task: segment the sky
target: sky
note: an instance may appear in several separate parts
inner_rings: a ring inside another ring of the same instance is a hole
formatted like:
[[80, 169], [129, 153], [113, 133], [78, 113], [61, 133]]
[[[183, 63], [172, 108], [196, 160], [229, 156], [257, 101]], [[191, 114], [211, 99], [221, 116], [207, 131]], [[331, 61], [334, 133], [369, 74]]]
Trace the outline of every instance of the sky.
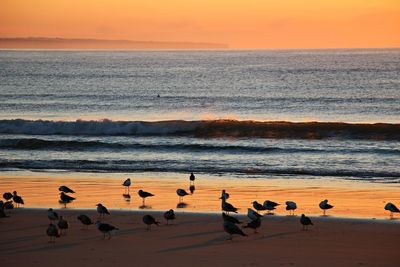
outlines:
[[229, 44], [231, 48], [243, 49], [248, 48], [313, 48], [400, 47], [400, 0], [394, 0], [279, 0], [76, 0], [0, 0], [0, 37], [42, 37], [120, 39], [143, 41], [208, 42]]

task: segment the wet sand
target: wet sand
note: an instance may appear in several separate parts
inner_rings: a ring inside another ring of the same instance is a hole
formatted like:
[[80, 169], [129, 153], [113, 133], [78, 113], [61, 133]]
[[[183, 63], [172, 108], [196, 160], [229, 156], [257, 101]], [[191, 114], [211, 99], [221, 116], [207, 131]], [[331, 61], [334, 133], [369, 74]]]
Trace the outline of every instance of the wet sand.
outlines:
[[[246, 230], [248, 237], [234, 237], [233, 241], [226, 241], [227, 235], [222, 229], [222, 220], [219, 214], [178, 213], [173, 226], [166, 226], [160, 212], [140, 211], [119, 211], [111, 210], [112, 215], [103, 220], [121, 228], [108, 240], [103, 240], [100, 232], [92, 225], [86, 230], [82, 230], [81, 224], [76, 220], [77, 214], [86, 213], [96, 220], [97, 214], [93, 211], [61, 209], [56, 211], [71, 223], [67, 235], [57, 239], [54, 245], [49, 243], [45, 232], [49, 222], [44, 209], [23, 209], [12, 211], [11, 218], [0, 219], [0, 251], [2, 266], [110, 266], [114, 264], [118, 266], [288, 266], [398, 266], [398, 241], [400, 237], [400, 223], [396, 220], [341, 219], [330, 217], [312, 217], [315, 225], [307, 231], [302, 231], [298, 216], [265, 216], [258, 234]], [[146, 231], [141, 219], [143, 215], [149, 212], [163, 223], [160, 227], [153, 227], [152, 231]], [[245, 217], [241, 216], [242, 221], [248, 221]]]

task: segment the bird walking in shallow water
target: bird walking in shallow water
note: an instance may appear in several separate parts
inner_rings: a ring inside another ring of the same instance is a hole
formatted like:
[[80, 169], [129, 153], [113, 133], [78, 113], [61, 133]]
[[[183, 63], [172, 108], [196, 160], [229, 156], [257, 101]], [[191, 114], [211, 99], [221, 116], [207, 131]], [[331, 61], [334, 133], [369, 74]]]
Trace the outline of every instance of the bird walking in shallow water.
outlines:
[[158, 226], [160, 223], [157, 221], [156, 220], [153, 216], [149, 215], [145, 215], [142, 220], [143, 220], [143, 221], [147, 226], [147, 230], [150, 231], [151, 231], [151, 225], [154, 224]]
[[125, 187], [125, 194], [129, 194], [130, 193], [131, 179], [129, 178], [125, 180], [122, 185]]
[[106, 237], [106, 235], [108, 235], [108, 239], [111, 239], [111, 232], [117, 230], [119, 230], [120, 229], [110, 224], [104, 223], [99, 222], [101, 221], [97, 221], [96, 224], [98, 230], [103, 233], [103, 239], [107, 238]]
[[20, 205], [24, 205], [24, 201], [22, 197], [16, 194], [18, 193], [15, 191], [13, 191], [13, 196], [12, 198], [14, 203], [16, 203], [16, 206], [19, 207]]
[[319, 205], [320, 209], [324, 210], [323, 211], [323, 216], [326, 216], [326, 210], [331, 209], [334, 207], [335, 206], [333, 206], [329, 204], [327, 199], [326, 199], [322, 201], [321, 201]]
[[148, 196], [149, 197], [155, 196], [152, 193], [141, 190], [140, 191], [139, 189], [138, 194], [142, 199], [142, 206], [145, 206], [145, 200]]
[[224, 231], [229, 234], [229, 238], [226, 240], [232, 240], [233, 235], [237, 234], [235, 235], [247, 236], [235, 223], [228, 221], [224, 221], [223, 224]]
[[196, 179], [194, 174], [193, 173], [192, 171], [189, 177], [190, 183], [190, 184], [194, 184], [195, 179]]
[[300, 222], [303, 226], [303, 230], [308, 230], [308, 226], [310, 225], [314, 225], [313, 224], [310, 218], [306, 216], [303, 214], [302, 213], [300, 220]]
[[295, 202], [291, 201], [286, 201], [286, 210], [289, 211], [289, 215], [294, 215], [294, 212], [297, 208], [297, 204]]
[[169, 225], [169, 221], [177, 219], [176, 218], [176, 214], [175, 216], [174, 210], [171, 209], [167, 211], [163, 214], [165, 215], [163, 215], [167, 222], [167, 225]]
[[64, 206], [65, 208], [67, 204], [70, 203], [76, 199], [77, 198], [72, 197], [68, 195], [63, 192], [61, 192], [60, 195], [60, 203], [64, 204]]
[[187, 195], [189, 195], [189, 193], [188, 193], [183, 189], [177, 189], [177, 190], [176, 192], [179, 197], [179, 203], [183, 202], [183, 197]]
[[385, 210], [390, 211], [390, 217], [392, 220], [393, 216], [393, 213], [399, 213], [400, 211], [394, 204], [389, 202], [389, 203], [386, 204], [384, 208]]
[[58, 190], [65, 193], [75, 193], [75, 191], [74, 191], [68, 187], [63, 185], [61, 185]]
[[97, 211], [99, 215], [100, 218], [104, 218], [106, 214], [109, 215], [110, 215], [110, 213], [107, 208], [100, 203], [99, 203], [95, 206], [97, 206]]

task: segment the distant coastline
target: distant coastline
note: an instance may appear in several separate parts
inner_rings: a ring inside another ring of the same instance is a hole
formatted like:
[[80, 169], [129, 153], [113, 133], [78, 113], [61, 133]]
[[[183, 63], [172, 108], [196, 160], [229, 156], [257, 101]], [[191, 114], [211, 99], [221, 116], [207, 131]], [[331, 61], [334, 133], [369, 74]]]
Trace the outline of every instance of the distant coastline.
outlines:
[[60, 38], [34, 37], [20, 37], [16, 38], [0, 38], [0, 48], [3, 49], [224, 49], [229, 48], [229, 45], [225, 44], [201, 42], [171, 42], [149, 41], [116, 40], [94, 39], [86, 39], [72, 38], [74, 39]]

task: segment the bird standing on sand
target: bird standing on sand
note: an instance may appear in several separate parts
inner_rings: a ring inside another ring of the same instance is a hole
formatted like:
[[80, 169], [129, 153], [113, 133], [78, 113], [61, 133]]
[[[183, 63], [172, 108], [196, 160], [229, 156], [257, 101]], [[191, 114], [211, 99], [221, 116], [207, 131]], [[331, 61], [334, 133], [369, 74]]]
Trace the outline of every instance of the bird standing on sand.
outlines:
[[221, 207], [223, 211], [227, 212], [229, 215], [229, 211], [230, 212], [238, 213], [237, 212], [238, 209], [231, 204], [227, 202], [226, 203], [226, 199], [222, 197], [221, 199], [222, 199]]
[[189, 178], [190, 182], [191, 185], [193, 182], [193, 185], [195, 180], [195, 176], [192, 171]]
[[150, 231], [151, 231], [151, 225], [154, 224], [158, 226], [160, 223], [157, 221], [156, 220], [153, 216], [149, 215], [144, 215], [142, 221], [143, 219], [143, 221], [147, 226], [147, 230]]
[[253, 205], [253, 207], [257, 212], [262, 211], [267, 209], [261, 204], [256, 201], [253, 201], [252, 203]]
[[119, 230], [120, 229], [112, 225], [106, 223], [102, 223], [99, 221], [97, 221], [96, 224], [98, 230], [103, 233], [103, 239], [105, 239], [106, 235], [108, 235], [108, 239], [112, 238], [111, 237], [111, 232], [115, 230]]
[[8, 217], [5, 213], [4, 206], [4, 202], [0, 200], [0, 218], [3, 218]]
[[335, 206], [333, 206], [329, 204], [328, 205], [328, 200], [326, 199], [322, 201], [321, 201], [319, 205], [319, 206], [321, 210], [322, 208], [324, 217], [326, 214], [326, 210], [333, 208]]
[[55, 221], [59, 219], [59, 217], [57, 213], [58, 212], [56, 212], [51, 208], [49, 208], [47, 212], [48, 219], [52, 222], [54, 223]]
[[248, 208], [247, 217], [251, 219], [252, 221], [255, 220], [260, 219], [258, 218], [264, 217], [258, 213], [250, 208]]
[[87, 229], [89, 225], [93, 224], [92, 220], [86, 215], [82, 214], [77, 217], [77, 218], [84, 226], [85, 227], [86, 225], [86, 229]]
[[270, 211], [275, 210], [278, 205], [281, 205], [277, 203], [269, 200], [266, 200], [263, 204], [264, 208], [269, 211], [267, 212], [270, 213]]
[[176, 214], [175, 216], [174, 210], [171, 209], [167, 211], [163, 214], [165, 215], [163, 215], [167, 222], [167, 225], [169, 225], [169, 221], [171, 220], [175, 220], [176, 218]]
[[75, 191], [74, 191], [68, 187], [63, 185], [61, 185], [58, 190], [65, 193], [75, 193]]
[[223, 190], [222, 191], [220, 199], [225, 198], [225, 199], [229, 199], [229, 195], [226, 191], [225, 189]]
[[60, 237], [60, 236], [59, 232], [57, 228], [54, 224], [50, 223], [48, 226], [46, 233], [47, 233], [47, 234], [50, 238], [49, 242], [51, 243], [55, 243], [55, 239]]
[[13, 198], [13, 194], [9, 192], [5, 192], [3, 195], [3, 198], [7, 201], [11, 200]]
[[223, 212], [222, 215], [224, 221], [229, 221], [236, 224], [240, 224], [243, 222], [241, 222], [236, 218], [226, 214], [226, 213]]
[[183, 197], [187, 195], [189, 195], [189, 193], [188, 193], [183, 189], [177, 189], [177, 190], [176, 192], [179, 197], [179, 203], [183, 202]]
[[13, 202], [11, 201], [7, 201], [4, 203], [4, 207], [7, 211], [9, 209], [13, 209], [14, 207]]
[[60, 231], [60, 235], [65, 235], [67, 230], [69, 227], [69, 226], [68, 222], [64, 219], [63, 220], [63, 216], [60, 216], [60, 218], [57, 224], [58, 227]]
[[142, 190], [140, 190], [139, 189], [138, 194], [142, 199], [142, 206], [145, 206], [145, 200], [148, 196], [149, 197], [155, 196], [153, 194]]
[[390, 211], [390, 218], [393, 218], [393, 213], [399, 213], [400, 211], [394, 204], [389, 202], [389, 203], [386, 204], [384, 208], [386, 210]]
[[106, 214], [109, 215], [110, 215], [110, 213], [107, 208], [100, 203], [99, 203], [95, 206], [97, 206], [97, 212], [99, 213], [99, 217], [102, 218], [104, 218]]
[[308, 230], [308, 226], [310, 225], [314, 225], [313, 224], [310, 218], [306, 216], [303, 214], [302, 213], [300, 220], [300, 222], [303, 226], [303, 230]]
[[125, 187], [125, 193], [129, 194], [131, 183], [131, 179], [129, 178], [125, 180], [122, 185]]
[[224, 231], [228, 233], [229, 234], [229, 238], [226, 240], [232, 240], [232, 236], [235, 234], [243, 236], [247, 236], [237, 225], [229, 221], [224, 221], [223, 224]]
[[286, 201], [286, 210], [289, 211], [289, 215], [294, 215], [294, 212], [297, 208], [297, 204], [295, 202], [291, 201]]
[[14, 204], [15, 202], [18, 208], [19, 206], [20, 205], [24, 205], [24, 201], [22, 197], [17, 195], [17, 192], [15, 191], [13, 191], [13, 195], [12, 200], [13, 198]]
[[257, 229], [261, 226], [261, 218], [257, 218], [259, 219], [253, 220], [246, 225], [242, 227], [244, 228], [250, 228], [254, 230], [254, 233], [258, 233]]

